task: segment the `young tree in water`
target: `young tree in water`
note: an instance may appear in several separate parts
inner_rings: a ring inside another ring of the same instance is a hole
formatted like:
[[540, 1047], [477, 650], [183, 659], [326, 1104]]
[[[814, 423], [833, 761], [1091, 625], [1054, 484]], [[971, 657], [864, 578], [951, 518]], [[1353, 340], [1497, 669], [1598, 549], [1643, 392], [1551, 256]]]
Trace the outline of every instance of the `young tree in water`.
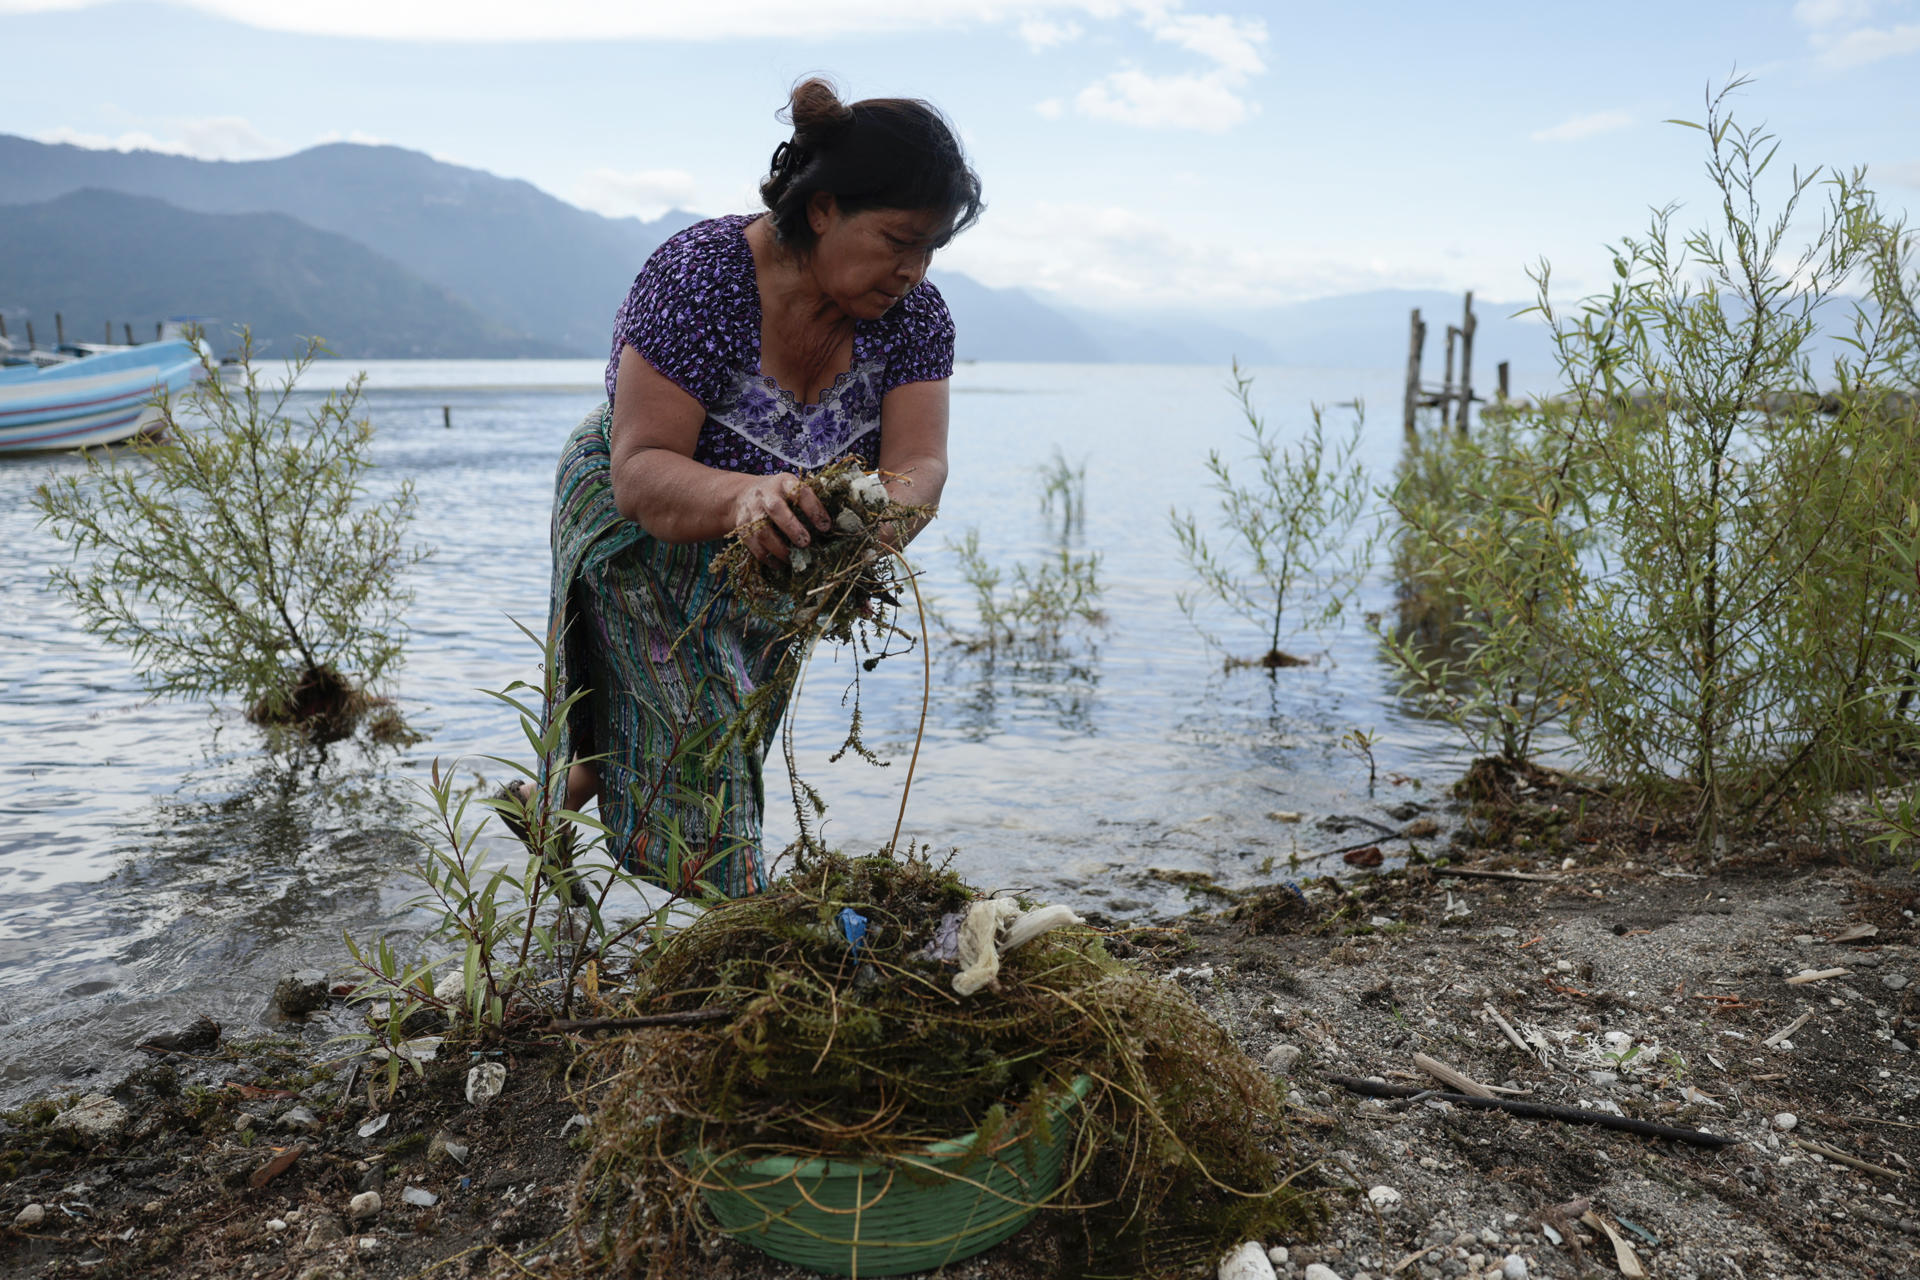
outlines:
[[1270, 648], [1252, 660], [1229, 657], [1229, 665], [1262, 666], [1270, 671], [1305, 663], [1280, 649], [1282, 639], [1337, 619], [1365, 573], [1369, 544], [1353, 535], [1368, 498], [1364, 468], [1355, 460], [1363, 424], [1358, 414], [1350, 434], [1328, 441], [1319, 407], [1314, 407], [1306, 434], [1294, 445], [1283, 444], [1256, 410], [1251, 397], [1252, 378], [1235, 364], [1233, 393], [1248, 424], [1254, 475], [1250, 481], [1236, 478], [1234, 467], [1217, 451], [1210, 452], [1207, 464], [1218, 499], [1219, 542], [1213, 542], [1194, 513], [1173, 511], [1172, 524], [1182, 552], [1204, 590], [1179, 594], [1179, 605], [1211, 645], [1226, 647], [1203, 623], [1203, 606], [1212, 601], [1265, 632]]
[[296, 383], [322, 349], [317, 340], [287, 365], [283, 380], [263, 380], [254, 365], [250, 336], [243, 334], [237, 378], [229, 380], [209, 355], [204, 378], [167, 408], [160, 430], [120, 451], [88, 450], [82, 471], [52, 478], [34, 493], [43, 521], [77, 553], [52, 573], [55, 583], [75, 604], [87, 629], [129, 649], [144, 681], [156, 692], [185, 696], [240, 695], [256, 723], [290, 726], [319, 741], [344, 737], [375, 703], [368, 689], [401, 660], [404, 609], [411, 599], [404, 572], [430, 553], [404, 540], [417, 506], [410, 481], [378, 496], [367, 492], [372, 424], [355, 416], [363, 379], [313, 405], [297, 420], [289, 411]]

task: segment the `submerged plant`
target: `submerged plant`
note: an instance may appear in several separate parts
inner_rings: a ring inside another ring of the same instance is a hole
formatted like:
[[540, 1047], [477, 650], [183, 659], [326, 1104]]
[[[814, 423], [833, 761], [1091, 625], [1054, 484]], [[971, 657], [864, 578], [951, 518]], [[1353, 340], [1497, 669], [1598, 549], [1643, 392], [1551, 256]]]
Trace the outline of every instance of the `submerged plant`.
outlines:
[[1199, 590], [1180, 592], [1179, 605], [1210, 645], [1227, 647], [1202, 621], [1205, 605], [1216, 604], [1267, 634], [1268, 650], [1251, 659], [1229, 657], [1228, 666], [1260, 666], [1272, 671], [1305, 663], [1280, 647], [1283, 639], [1338, 619], [1364, 576], [1368, 554], [1367, 542], [1354, 536], [1367, 498], [1364, 469], [1356, 459], [1364, 418], [1358, 411], [1351, 432], [1341, 439], [1328, 440], [1320, 407], [1314, 406], [1307, 432], [1292, 446], [1281, 442], [1252, 401], [1252, 377], [1234, 363], [1232, 392], [1248, 425], [1254, 475], [1250, 480], [1216, 450], [1206, 462], [1218, 500], [1218, 531], [1210, 530], [1194, 513], [1174, 511], [1170, 517], [1183, 556], [1198, 579]]
[[239, 695], [259, 723], [292, 725], [321, 740], [344, 736], [373, 703], [368, 691], [401, 660], [405, 607], [412, 597], [404, 573], [429, 553], [404, 539], [417, 507], [409, 480], [378, 497], [368, 493], [373, 427], [357, 411], [362, 380], [320, 402], [297, 420], [288, 412], [297, 382], [321, 349], [316, 341], [287, 365], [282, 381], [265, 381], [253, 361], [250, 337], [243, 333], [237, 380], [205, 355], [205, 378], [167, 407], [160, 436], [133, 440], [128, 458], [97, 449], [85, 453], [83, 473], [52, 478], [34, 492], [43, 520], [76, 551], [76, 562], [53, 570], [54, 583], [75, 603], [88, 630], [129, 649], [144, 681], [156, 692], [178, 695]]

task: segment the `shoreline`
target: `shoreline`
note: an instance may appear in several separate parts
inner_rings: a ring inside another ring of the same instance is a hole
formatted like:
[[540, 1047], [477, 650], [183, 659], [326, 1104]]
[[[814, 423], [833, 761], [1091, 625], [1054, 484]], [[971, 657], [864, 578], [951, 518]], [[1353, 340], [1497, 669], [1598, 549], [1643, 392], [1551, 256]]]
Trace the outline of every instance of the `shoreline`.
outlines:
[[[1618, 1270], [1613, 1244], [1572, 1203], [1586, 1199], [1657, 1277], [1887, 1277], [1904, 1274], [1920, 1236], [1913, 1180], [1920, 1165], [1920, 926], [1920, 880], [1909, 870], [1855, 866], [1813, 840], [1738, 849], [1710, 864], [1634, 828], [1569, 830], [1574, 855], [1481, 849], [1471, 876], [1423, 865], [1248, 894], [1224, 910], [1195, 910], [1116, 948], [1188, 988], [1248, 1054], [1287, 1079], [1292, 1159], [1311, 1165], [1330, 1214], [1317, 1239], [1259, 1242], [1286, 1249], [1280, 1280], [1406, 1276], [1500, 1275], [1511, 1254], [1536, 1278]], [[564, 1237], [581, 1126], [565, 1080], [573, 1052], [564, 1044], [436, 1059], [389, 1104], [368, 1098], [368, 1072], [334, 1071], [313, 1045], [269, 1041], [155, 1062], [106, 1091], [125, 1114], [97, 1144], [60, 1141], [31, 1107], [0, 1124], [0, 1276], [257, 1276], [568, 1275]], [[1413, 1055], [1538, 1102], [1607, 1111], [1735, 1138], [1718, 1150], [1420, 1100], [1363, 1099], [1331, 1081], [1341, 1075], [1438, 1088]], [[1059, 1256], [1062, 1229], [1043, 1219], [1008, 1242], [941, 1273], [971, 1280], [1040, 1280]], [[726, 1242], [692, 1275], [779, 1279], [808, 1275]], [[503, 1094], [475, 1105], [465, 1097], [469, 1068], [487, 1060], [507, 1067]], [[383, 1207], [356, 1222], [353, 1199], [372, 1190]], [[13, 1226], [28, 1203], [43, 1206], [37, 1226]]]

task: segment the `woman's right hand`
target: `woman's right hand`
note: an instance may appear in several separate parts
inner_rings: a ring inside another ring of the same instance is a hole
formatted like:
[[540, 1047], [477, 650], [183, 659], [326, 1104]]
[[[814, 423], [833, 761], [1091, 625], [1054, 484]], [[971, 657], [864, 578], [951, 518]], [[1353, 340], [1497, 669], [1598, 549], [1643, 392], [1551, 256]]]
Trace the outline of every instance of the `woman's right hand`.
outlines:
[[830, 517], [814, 492], [794, 475], [785, 472], [754, 478], [737, 495], [731, 513], [733, 527], [757, 561], [785, 560], [791, 547], [810, 545], [814, 531], [826, 531], [831, 525]]

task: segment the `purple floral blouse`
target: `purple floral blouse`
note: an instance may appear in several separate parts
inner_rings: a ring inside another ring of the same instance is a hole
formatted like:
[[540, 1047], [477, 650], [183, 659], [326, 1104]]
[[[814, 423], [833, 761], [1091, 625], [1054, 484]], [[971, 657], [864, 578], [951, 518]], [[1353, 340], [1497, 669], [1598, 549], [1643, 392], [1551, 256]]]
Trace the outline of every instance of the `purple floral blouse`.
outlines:
[[817, 403], [805, 404], [760, 371], [761, 308], [752, 253], [744, 234], [752, 216], [730, 215], [698, 223], [665, 241], [649, 258], [618, 313], [605, 386], [611, 400], [623, 347], [632, 346], [659, 372], [698, 400], [708, 410], [693, 452], [695, 460], [718, 469], [753, 474], [818, 468], [852, 453], [870, 467], [878, 462], [881, 401], [889, 390], [906, 383], [947, 378], [952, 373], [954, 328], [943, 300], [933, 285], [923, 281], [878, 319], [856, 321], [851, 367], [822, 393]]

